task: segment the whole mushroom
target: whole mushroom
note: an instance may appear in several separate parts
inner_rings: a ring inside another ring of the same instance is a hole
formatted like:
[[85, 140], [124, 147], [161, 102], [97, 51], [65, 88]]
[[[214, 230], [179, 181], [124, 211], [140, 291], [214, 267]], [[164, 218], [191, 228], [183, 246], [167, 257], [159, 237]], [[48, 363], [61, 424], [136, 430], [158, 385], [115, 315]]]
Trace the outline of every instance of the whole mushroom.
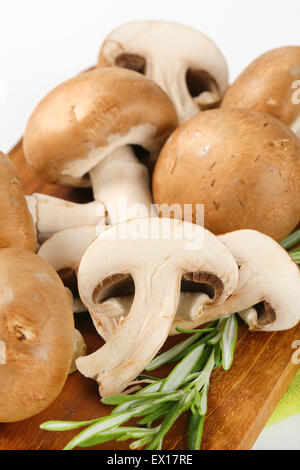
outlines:
[[249, 110], [223, 108], [204, 112], [186, 122], [173, 132], [164, 146], [157, 161], [153, 176], [153, 188], [154, 202], [158, 205], [166, 204], [170, 206], [178, 204], [183, 210], [185, 204], [191, 204], [193, 208], [192, 219], [195, 223], [195, 210], [198, 204], [204, 204], [205, 227], [216, 234], [220, 234], [243, 228], [253, 229], [266, 234], [279, 241], [289, 234], [298, 224], [300, 216], [300, 142], [296, 135], [281, 122], [272, 116]]
[[228, 84], [228, 73], [226, 60], [211, 39], [194, 29], [183, 25], [161, 21], [143, 21], [139, 20], [124, 24], [115, 29], [108, 35], [101, 48], [98, 61], [99, 67], [116, 66], [131, 69], [143, 74], [152, 79], [161, 86], [171, 98], [181, 122], [191, 117], [204, 109], [218, 105], [221, 101]]
[[265, 53], [252, 62], [241, 74], [229, 88], [222, 103], [222, 108], [245, 108], [269, 114], [281, 120], [288, 126], [300, 137], [300, 100], [299, 96], [300, 78], [300, 46], [289, 46], [271, 50]]
[[[108, 211], [110, 224], [127, 217], [126, 209], [134, 206], [130, 217], [136, 217], [141, 207], [145, 216], [151, 205], [151, 195], [149, 187], [149, 177], [145, 164], [152, 166], [164, 141], [177, 125], [177, 116], [171, 101], [157, 84], [136, 72], [119, 68], [105, 68], [92, 70], [81, 74], [57, 87], [44, 98], [33, 113], [27, 125], [24, 137], [24, 151], [28, 162], [45, 181], [76, 186], [87, 186], [91, 182], [95, 200], [103, 202]], [[143, 147], [142, 162], [136, 157], [131, 144]]]
[[0, 422], [11, 422], [26, 419], [38, 413], [50, 405], [60, 393], [68, 375], [72, 359], [74, 343], [74, 325], [71, 305], [62, 283], [57, 274], [52, 267], [38, 256], [28, 251], [12, 248], [2, 248], [0, 252], [0, 281], [1, 285], [0, 306]]

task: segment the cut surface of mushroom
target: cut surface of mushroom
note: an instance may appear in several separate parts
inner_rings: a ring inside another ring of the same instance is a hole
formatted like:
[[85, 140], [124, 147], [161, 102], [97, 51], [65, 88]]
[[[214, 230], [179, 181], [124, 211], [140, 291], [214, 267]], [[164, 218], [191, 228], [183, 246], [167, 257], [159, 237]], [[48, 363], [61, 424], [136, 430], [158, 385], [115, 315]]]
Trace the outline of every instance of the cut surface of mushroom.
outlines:
[[[300, 320], [300, 277], [299, 270], [286, 251], [277, 243], [268, 236], [252, 230], [241, 230], [219, 236], [220, 240], [225, 244], [234, 256], [239, 267], [239, 279], [237, 287], [231, 296], [222, 304], [209, 306], [205, 304], [205, 293], [202, 300], [201, 295], [190, 292], [182, 292], [175, 319], [170, 330], [170, 334], [177, 334], [176, 327], [184, 329], [193, 329], [209, 321], [224, 317], [237, 312], [249, 326], [251, 330], [273, 331], [284, 330], [294, 327]], [[133, 300], [132, 296], [109, 299], [103, 303], [103, 310], [107, 309], [110, 315], [116, 318], [117, 314], [122, 318], [128, 315]]]
[[182, 122], [203, 110], [219, 104], [228, 84], [228, 73], [226, 61], [214, 43], [207, 37], [198, 31], [183, 25], [161, 21], [139, 21], [124, 24], [115, 29], [108, 35], [101, 48], [98, 61], [98, 66], [117, 66], [134, 70], [149, 77], [159, 84], [171, 98], [173, 102], [180, 120]]
[[[135, 72], [116, 67], [91, 70], [73, 78], [54, 89], [39, 104], [29, 120], [25, 132], [23, 144], [25, 156], [28, 162], [44, 180], [48, 182], [81, 186], [88, 186], [91, 181], [95, 199], [109, 204], [109, 183], [116, 195], [110, 190], [112, 201], [119, 201], [121, 197], [131, 199], [134, 190], [137, 198], [136, 202], [147, 203], [151, 195], [144, 164], [151, 168], [165, 140], [178, 123], [176, 112], [171, 101], [163, 90], [151, 80]], [[131, 149], [131, 145], [142, 147], [145, 151], [140, 162]], [[103, 194], [108, 200], [101, 200]], [[134, 180], [134, 188], [129, 188]], [[105, 176], [101, 176], [102, 169]], [[121, 190], [127, 191], [124, 195]]]
[[[216, 237], [199, 226], [177, 220], [158, 218], [141, 218], [120, 223], [106, 230], [93, 241], [85, 253], [81, 261], [78, 274], [80, 296], [90, 311], [101, 312], [101, 301], [104, 301], [108, 291], [107, 287], [124, 276], [131, 275], [135, 286], [134, 300], [128, 315], [103, 347], [91, 355], [79, 359], [75, 362], [80, 372], [98, 381], [100, 394], [104, 396], [122, 391], [144, 368], [154, 356], [165, 341], [174, 318], [179, 300], [181, 280], [183, 275], [191, 276], [191, 273], [210, 273], [219, 280], [222, 288], [215, 291], [213, 297], [207, 300], [207, 304], [223, 302], [235, 289], [238, 276], [237, 264], [226, 246]], [[95, 290], [100, 304], [95, 302]]]
[[239, 280], [238, 285], [233, 295], [226, 300], [222, 306], [208, 306], [203, 309], [202, 322], [205, 322], [207, 318], [219, 318], [225, 311], [227, 315], [237, 312], [242, 312], [241, 317], [249, 324], [250, 329], [266, 331], [277, 331], [289, 329], [297, 325], [300, 319], [300, 273], [297, 266], [286, 251], [270, 237], [252, 230], [241, 230], [219, 236], [220, 240], [225, 244], [234, 256], [239, 266]]
[[56, 233], [69, 228], [84, 226], [100, 226], [105, 225], [105, 216], [106, 212], [102, 203], [98, 200], [83, 204], [74, 203], [44, 194], [35, 193], [26, 197], [27, 204], [33, 220], [38, 240], [42, 243]]
[[0, 422], [11, 422], [26, 419], [38, 413], [50, 405], [59, 394], [66, 380], [72, 360], [74, 337], [74, 324], [71, 306], [63, 285], [53, 268], [38, 256], [28, 251], [11, 248], [0, 249], [0, 278], [1, 284], [0, 307], [0, 346], [2, 355], [0, 351]]
[[[167, 204], [169, 207], [177, 203], [184, 210], [185, 205], [189, 204], [196, 208], [196, 204], [204, 204], [204, 213], [205, 227], [216, 235], [240, 229], [252, 229], [266, 234], [279, 241], [291, 233], [298, 224], [300, 213], [300, 142], [296, 135], [283, 123], [269, 115], [243, 109], [228, 109], [222, 108], [201, 113], [176, 129], [165, 144], [158, 158], [153, 175], [153, 192], [154, 202], [158, 205]], [[197, 222], [193, 214], [192, 222]]]
[[10, 247], [14, 247], [35, 252], [37, 248], [36, 238], [32, 219], [27, 206], [23, 190], [15, 167], [11, 161], [0, 151], [0, 219], [1, 223], [0, 240], [0, 248]]
[[300, 46], [289, 46], [271, 50], [265, 53], [252, 62], [241, 74], [230, 87], [227, 92], [222, 103], [222, 107], [227, 108], [246, 108], [270, 114], [284, 122], [287, 125], [300, 137], [300, 105], [299, 101], [300, 71]]

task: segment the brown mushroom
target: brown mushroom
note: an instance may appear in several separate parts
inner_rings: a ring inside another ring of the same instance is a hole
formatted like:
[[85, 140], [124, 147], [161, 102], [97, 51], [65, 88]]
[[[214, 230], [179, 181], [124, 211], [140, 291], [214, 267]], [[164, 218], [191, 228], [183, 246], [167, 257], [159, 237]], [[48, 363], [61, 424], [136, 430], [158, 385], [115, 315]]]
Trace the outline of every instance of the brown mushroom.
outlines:
[[267, 52], [256, 59], [245, 69], [228, 90], [222, 103], [222, 108], [245, 108], [267, 113], [276, 117], [285, 123], [296, 133], [300, 136], [300, 102], [299, 97], [300, 75], [300, 46], [290, 46], [276, 49]]
[[214, 233], [219, 234], [244, 228], [254, 229], [270, 236], [278, 241], [290, 233], [299, 221], [300, 211], [300, 139], [281, 122], [270, 115], [258, 113], [250, 110], [232, 109], [219, 109], [204, 112], [186, 122], [171, 135], [160, 153], [153, 176], [154, 203], [172, 205], [178, 203], [184, 210], [184, 204], [204, 204], [205, 227]]
[[0, 241], [0, 248], [15, 247], [35, 252], [37, 247], [35, 233], [32, 218], [28, 209], [26, 201], [21, 184], [18, 178], [17, 170], [11, 161], [0, 151], [0, 218], [1, 222]]
[[0, 309], [0, 422], [11, 422], [25, 419], [38, 413], [50, 405], [59, 394], [66, 380], [70, 367], [73, 353], [74, 337], [74, 326], [71, 305], [63, 285], [54, 269], [40, 257], [30, 252], [13, 248], [5, 248], [0, 250], [0, 280], [1, 284]]

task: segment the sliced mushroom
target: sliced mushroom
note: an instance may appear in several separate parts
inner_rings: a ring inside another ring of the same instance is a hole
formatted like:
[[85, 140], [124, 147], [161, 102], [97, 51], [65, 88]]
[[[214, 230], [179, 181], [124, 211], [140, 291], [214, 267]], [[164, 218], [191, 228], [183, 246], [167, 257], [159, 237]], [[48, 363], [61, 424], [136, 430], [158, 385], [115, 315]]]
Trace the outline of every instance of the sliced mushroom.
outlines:
[[[216, 234], [224, 233], [239, 229], [254, 229], [266, 234], [279, 241], [289, 234], [298, 225], [300, 212], [300, 140], [283, 123], [271, 116], [250, 110], [234, 109], [211, 110], [194, 117], [174, 131], [164, 146], [157, 161], [153, 176], [153, 188], [154, 202], [158, 205], [166, 204], [170, 206], [177, 204], [184, 210], [186, 204], [191, 204], [194, 209], [196, 204], [204, 204], [204, 215], [206, 228]], [[192, 221], [197, 222], [193, 216]]]
[[228, 90], [222, 103], [222, 107], [227, 108], [245, 108], [267, 113], [276, 117], [282, 121], [287, 125], [300, 137], [300, 105], [299, 101], [300, 71], [300, 46], [290, 46], [271, 50], [265, 53], [252, 62], [242, 73], [231, 86]]
[[79, 204], [63, 200], [58, 198], [43, 194], [36, 193], [26, 197], [27, 204], [33, 220], [38, 240], [41, 244], [55, 233], [70, 228], [84, 226], [93, 226], [97, 225], [101, 226], [105, 225], [105, 218], [106, 212], [102, 203], [98, 201], [93, 201], [89, 203]]
[[219, 236], [220, 240], [226, 245], [234, 256], [239, 266], [239, 282], [235, 291], [222, 305], [210, 306], [205, 307], [198, 321], [191, 323], [189, 327], [195, 327], [211, 318], [218, 318], [225, 313], [228, 315], [240, 311], [242, 317], [252, 330], [271, 331], [285, 330], [294, 327], [300, 320], [300, 273], [297, 266], [285, 250], [271, 238], [261, 233], [251, 230], [241, 230]]
[[54, 269], [38, 256], [28, 251], [11, 248], [2, 248], [0, 252], [0, 281], [1, 285], [0, 306], [0, 422], [11, 422], [26, 419], [38, 413], [50, 405], [59, 394], [66, 380], [72, 360], [74, 337], [74, 325], [71, 307], [63, 285]]
[[232, 255], [223, 243], [210, 233], [199, 226], [177, 220], [158, 218], [141, 218], [118, 224], [104, 231], [89, 247], [82, 258], [78, 273], [80, 296], [87, 307], [96, 314], [101, 310], [101, 303], [111, 291], [115, 281], [119, 282], [120, 277], [131, 275], [135, 286], [134, 300], [129, 314], [103, 347], [91, 355], [79, 359], [75, 362], [80, 372], [98, 381], [100, 394], [104, 396], [122, 391], [143, 369], [154, 356], [165, 341], [174, 318], [179, 300], [181, 279], [183, 275], [191, 278], [193, 273], [211, 273], [214, 279], [218, 279], [221, 289], [216, 289], [212, 298], [207, 299], [206, 304], [221, 303], [233, 292], [237, 284], [238, 272], [237, 265]]
[[[135, 204], [139, 204], [148, 209], [151, 204], [151, 196], [147, 172], [144, 163], [151, 167], [163, 143], [170, 133], [177, 125], [177, 118], [175, 110], [169, 98], [154, 82], [135, 72], [119, 68], [108, 68], [88, 71], [64, 83], [53, 90], [37, 107], [28, 122], [24, 138], [24, 152], [27, 160], [42, 178], [48, 182], [81, 186], [88, 186], [91, 180], [95, 199], [104, 203], [108, 209], [110, 224], [122, 218], [120, 206], [127, 208], [133, 200]], [[140, 146], [148, 152], [142, 152], [141, 162], [139, 161], [129, 144]], [[129, 216], [137, 216], [140, 207]]]
[[214, 43], [207, 37], [198, 31], [183, 25], [160, 21], [139, 21], [122, 24], [108, 35], [101, 48], [98, 61], [98, 66], [117, 66], [134, 70], [149, 77], [158, 83], [172, 99], [181, 123], [201, 111], [219, 104], [228, 84], [228, 71], [225, 59]]
[[37, 248], [36, 238], [32, 219], [29, 212], [21, 184], [18, 178], [17, 170], [11, 161], [0, 151], [0, 218], [1, 222], [0, 241], [0, 248], [10, 247], [14, 247], [35, 252]]

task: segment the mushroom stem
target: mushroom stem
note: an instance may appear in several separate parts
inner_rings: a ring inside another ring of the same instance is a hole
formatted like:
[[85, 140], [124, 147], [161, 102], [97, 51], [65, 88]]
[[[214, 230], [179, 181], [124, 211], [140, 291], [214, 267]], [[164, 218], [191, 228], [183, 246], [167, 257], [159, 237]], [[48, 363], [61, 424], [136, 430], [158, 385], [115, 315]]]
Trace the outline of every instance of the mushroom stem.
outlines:
[[107, 157], [98, 163], [89, 173], [92, 184], [94, 196], [95, 200], [102, 200], [109, 214], [109, 222], [113, 225], [120, 222], [134, 218], [147, 217], [151, 214], [152, 198], [150, 190], [149, 177], [147, 168], [137, 159], [131, 147], [127, 145], [116, 149]]
[[105, 209], [102, 203], [98, 201], [93, 201], [89, 203], [81, 204], [69, 202], [61, 199], [43, 194], [35, 193], [26, 197], [27, 204], [33, 220], [38, 240], [42, 243], [56, 233], [65, 229], [83, 226], [94, 226], [105, 225]]

